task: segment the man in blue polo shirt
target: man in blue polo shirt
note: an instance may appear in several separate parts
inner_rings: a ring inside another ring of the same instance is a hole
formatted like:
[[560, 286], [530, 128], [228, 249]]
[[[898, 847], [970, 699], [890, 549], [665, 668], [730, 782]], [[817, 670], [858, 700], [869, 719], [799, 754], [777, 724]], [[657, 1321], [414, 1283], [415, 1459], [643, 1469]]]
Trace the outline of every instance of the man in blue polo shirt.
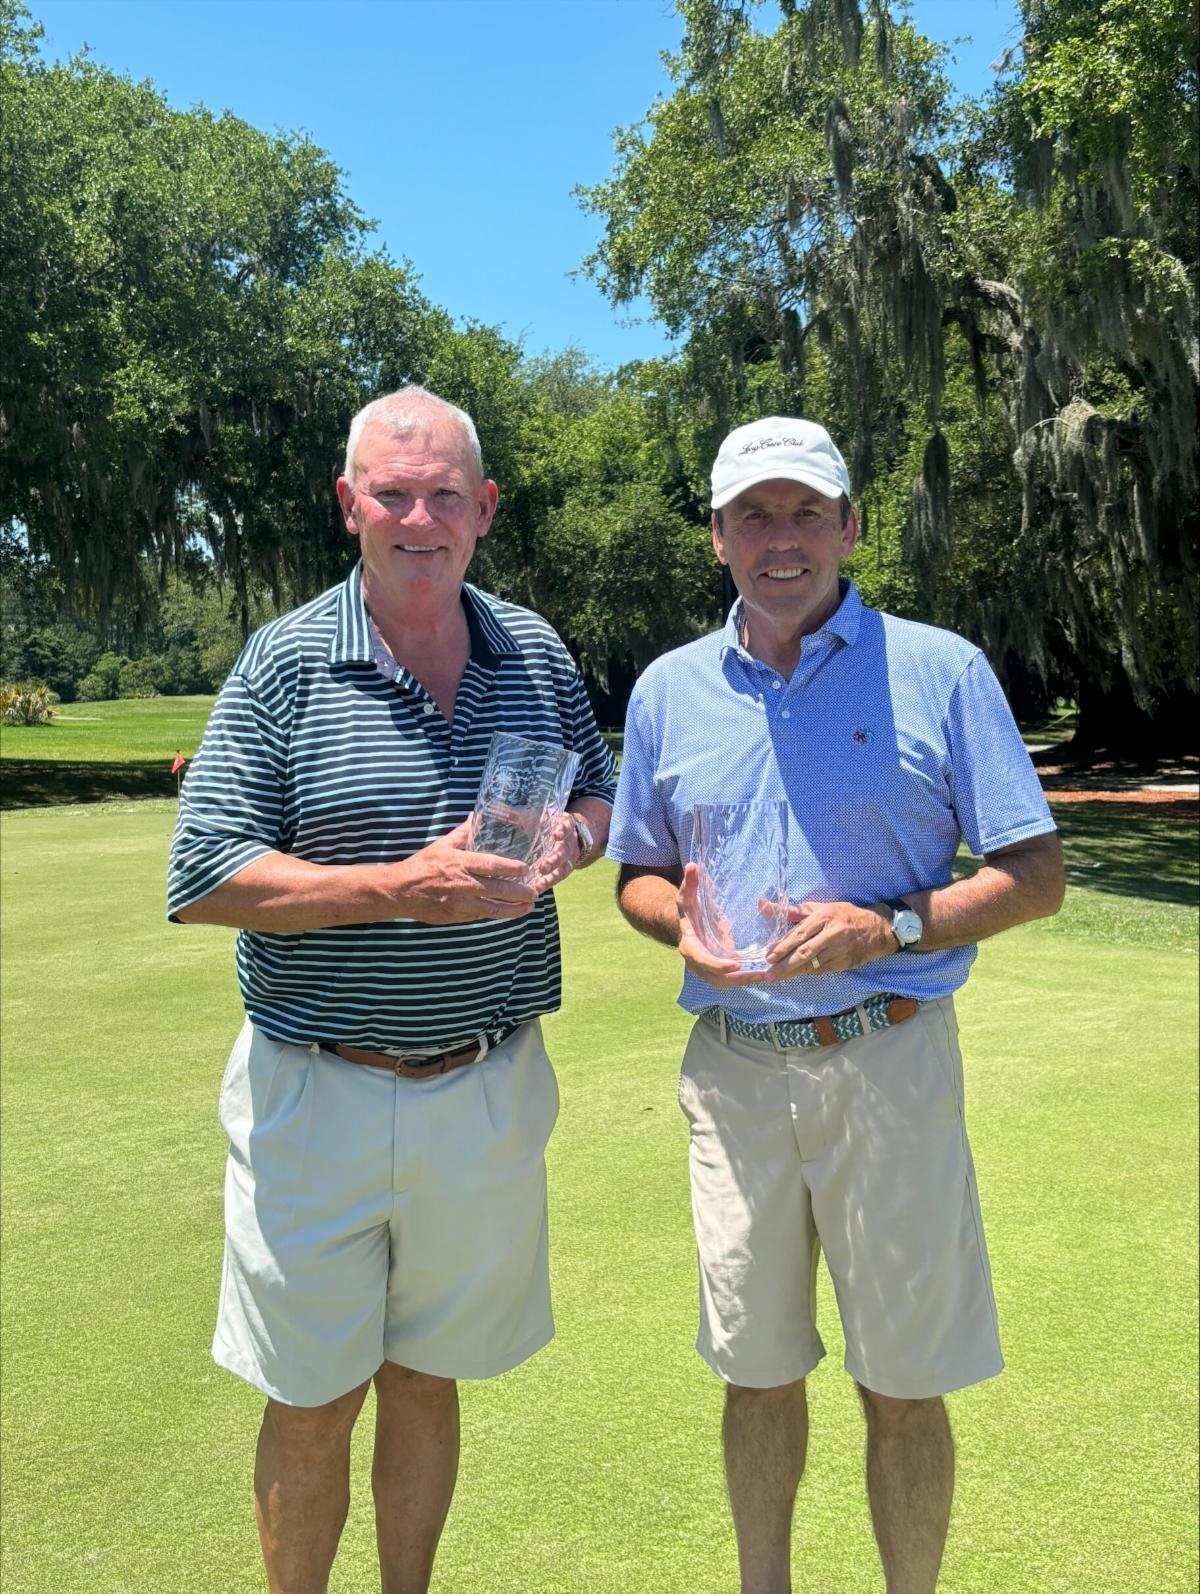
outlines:
[[[537, 1020], [560, 1005], [560, 961], [552, 886], [602, 851], [611, 812], [614, 772], [571, 657], [545, 621], [463, 583], [468, 563], [497, 506], [469, 416], [418, 388], [372, 402], [353, 421], [337, 496], [362, 559], [348, 580], [252, 636], [221, 694], [184, 787], [170, 866], [169, 909], [176, 920], [237, 926], [237, 965], [247, 1019], [221, 1083], [220, 1112], [230, 1143], [226, 1180], [226, 1252], [213, 1357], [267, 1395], [254, 1472], [255, 1511], [272, 1594], [324, 1591], [348, 1508], [350, 1433], [372, 1381], [377, 1399], [373, 1481], [382, 1588], [400, 1594], [426, 1589], [459, 1461], [456, 1379], [489, 1377], [522, 1362], [550, 1339], [544, 1153], [559, 1101]], [[568, 809], [529, 881], [521, 864], [469, 850], [467, 824], [492, 733], [501, 729], [577, 750], [581, 761]]]
[[[723, 443], [712, 472], [712, 543], [740, 593], [723, 630], [659, 658], [640, 678], [630, 703], [609, 855], [620, 861], [619, 906], [636, 929], [679, 950], [684, 964], [681, 1005], [697, 1017], [683, 1061], [680, 1100], [691, 1127], [690, 1169], [701, 1278], [700, 1352], [727, 1386], [722, 1438], [744, 1594], [790, 1591], [790, 1526], [808, 1440], [805, 1379], [825, 1353], [813, 1318], [817, 1256], [825, 1251], [845, 1332], [847, 1369], [859, 1384], [867, 1423], [867, 1489], [888, 1590], [916, 1594], [935, 1587], [951, 1506], [954, 1453], [942, 1396], [1002, 1369], [989, 1271], [963, 1117], [962, 1079], [952, 999], [985, 936], [1057, 911], [1065, 889], [1060, 850], [1039, 784], [997, 681], [979, 650], [959, 636], [868, 609], [839, 570], [858, 535], [844, 460], [825, 430], [809, 421], [774, 417], [737, 428]], [[757, 973], [704, 941], [692, 823], [696, 804], [785, 801], [789, 810], [787, 931]], [[984, 862], [973, 876], [954, 881], [952, 863], [961, 840]]]

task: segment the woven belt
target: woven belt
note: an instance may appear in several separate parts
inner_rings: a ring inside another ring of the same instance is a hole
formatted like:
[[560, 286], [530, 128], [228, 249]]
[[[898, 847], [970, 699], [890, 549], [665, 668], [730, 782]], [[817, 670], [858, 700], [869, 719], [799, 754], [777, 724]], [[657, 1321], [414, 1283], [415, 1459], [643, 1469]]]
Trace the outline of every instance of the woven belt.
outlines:
[[861, 1004], [831, 1015], [799, 1020], [770, 1023], [758, 1023], [742, 1020], [715, 1006], [702, 1010], [698, 1017], [721, 1031], [773, 1046], [776, 1050], [809, 1049], [835, 1045], [902, 1023], [916, 1014], [921, 1004], [914, 999], [887, 993], [866, 997]]
[[351, 1063], [386, 1069], [403, 1078], [424, 1078], [449, 1072], [480, 1060], [503, 1043], [520, 1026], [512, 1024], [481, 1035], [466, 1048], [436, 1052], [411, 1051], [400, 1053], [378, 1052], [349, 1047], [330, 1042], [316, 1042], [317, 1047]]

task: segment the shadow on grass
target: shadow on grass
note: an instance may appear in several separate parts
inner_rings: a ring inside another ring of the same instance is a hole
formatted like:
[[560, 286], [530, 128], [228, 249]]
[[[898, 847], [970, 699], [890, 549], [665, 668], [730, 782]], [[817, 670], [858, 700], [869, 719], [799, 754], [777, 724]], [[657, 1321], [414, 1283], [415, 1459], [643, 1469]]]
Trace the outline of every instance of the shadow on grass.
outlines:
[[[1195, 908], [1200, 904], [1200, 859], [1193, 800], [1174, 803], [1153, 805], [1109, 802], [1052, 803], [1052, 812], [1062, 842], [1068, 885], [1099, 893]], [[962, 850], [955, 862], [956, 878], [974, 875], [980, 862]]]
[[161, 798], [175, 796], [175, 780], [164, 767], [162, 758], [143, 764], [128, 762], [65, 762], [5, 759], [0, 765], [0, 810], [96, 802], [114, 799]]
[[1187, 817], [1188, 804], [1178, 803], [1179, 815], [1165, 815], [1159, 807], [1084, 802], [1051, 806], [1062, 840], [1069, 884], [1095, 891], [1195, 907], [1198, 895], [1198, 852], [1196, 824]]

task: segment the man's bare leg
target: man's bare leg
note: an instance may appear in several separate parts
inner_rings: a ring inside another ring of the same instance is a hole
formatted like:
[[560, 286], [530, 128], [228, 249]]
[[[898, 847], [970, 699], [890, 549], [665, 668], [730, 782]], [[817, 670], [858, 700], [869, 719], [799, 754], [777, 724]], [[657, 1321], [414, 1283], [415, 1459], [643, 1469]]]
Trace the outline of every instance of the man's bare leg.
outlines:
[[436, 1551], [456, 1483], [459, 1451], [459, 1413], [457, 1387], [455, 1381], [423, 1374], [386, 1361], [375, 1376], [377, 1403], [375, 1447], [372, 1477], [383, 1594], [426, 1594]]
[[954, 1449], [943, 1399], [898, 1400], [860, 1388], [867, 1421], [867, 1487], [875, 1533], [885, 1574], [887, 1594], [931, 1594], [936, 1585], [948, 1527], [954, 1480]]
[[258, 1441], [254, 1479], [255, 1508], [270, 1594], [324, 1594], [349, 1505], [349, 1438], [369, 1386], [365, 1383], [336, 1400], [317, 1407], [293, 1407], [268, 1399]]
[[723, 1429], [726, 1476], [737, 1542], [742, 1594], [791, 1594], [790, 1556], [792, 1514], [806, 1456], [808, 1421], [804, 1380], [764, 1389], [727, 1385]]

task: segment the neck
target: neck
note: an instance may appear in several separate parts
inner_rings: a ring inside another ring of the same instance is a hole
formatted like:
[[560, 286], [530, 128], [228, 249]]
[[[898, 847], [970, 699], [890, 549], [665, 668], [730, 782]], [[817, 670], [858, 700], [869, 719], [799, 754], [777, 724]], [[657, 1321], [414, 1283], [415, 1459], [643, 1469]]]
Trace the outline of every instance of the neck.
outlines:
[[414, 658], [422, 656], [443, 656], [449, 652], [470, 654], [470, 633], [460, 589], [449, 599], [436, 603], [400, 605], [389, 603], [372, 592], [364, 576], [363, 597], [370, 618], [396, 659], [407, 664]]
[[743, 647], [755, 658], [770, 666], [783, 676], [790, 677], [799, 661], [805, 629], [787, 630], [769, 625], [763, 617], [746, 611], [743, 615], [741, 625], [741, 639]]
[[799, 662], [804, 637], [822, 629], [841, 604], [844, 590], [840, 581], [831, 602], [818, 613], [791, 623], [747, 606], [744, 599], [740, 624], [740, 638], [742, 645], [752, 656], [785, 676], [790, 676]]

